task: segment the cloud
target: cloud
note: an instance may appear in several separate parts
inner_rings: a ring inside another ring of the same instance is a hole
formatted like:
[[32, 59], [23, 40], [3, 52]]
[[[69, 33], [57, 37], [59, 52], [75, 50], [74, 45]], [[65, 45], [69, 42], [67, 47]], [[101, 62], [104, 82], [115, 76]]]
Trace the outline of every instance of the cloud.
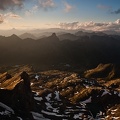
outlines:
[[58, 23], [59, 28], [66, 29], [82, 29], [89, 30], [98, 31], [102, 31], [111, 30], [120, 31], [120, 19], [117, 20], [113, 22], [108, 22], [104, 23], [106, 22], [97, 23], [92, 21], [88, 22], [81, 23], [79, 22], [65, 23]]
[[10, 18], [17, 19], [21, 19], [21, 16], [18, 15], [11, 12], [10, 12], [6, 14], [4, 14], [5, 19], [6, 18]]
[[58, 26], [63, 29], [77, 29], [79, 25], [78, 26], [79, 22], [65, 23], [67, 22], [64, 23], [58, 23]]
[[73, 8], [74, 7], [66, 2], [64, 2], [65, 9], [64, 9], [66, 13], [70, 12]]
[[0, 24], [4, 23], [5, 21], [6, 23], [10, 20], [8, 19], [22, 19], [21, 16], [18, 15], [11, 12], [4, 14], [0, 14]]
[[55, 8], [56, 6], [55, 2], [52, 0], [38, 0], [39, 7], [46, 11], [52, 8]]
[[21, 8], [23, 4], [23, 3], [25, 0], [0, 0], [0, 10], [4, 10], [2, 11], [6, 10], [16, 8], [14, 7]]
[[34, 6], [33, 6], [31, 10], [27, 10], [25, 13], [26, 16], [29, 16], [35, 13], [36, 13], [37, 9], [38, 11], [38, 6], [36, 5]]
[[0, 14], [0, 24], [4, 22], [4, 19], [2, 14]]
[[120, 19], [118, 19], [114, 22], [117, 24], [120, 24]]
[[113, 14], [120, 14], [120, 7], [118, 10], [110, 12]]
[[107, 10], [111, 9], [111, 6], [110, 6], [99, 4], [97, 7], [100, 9]]

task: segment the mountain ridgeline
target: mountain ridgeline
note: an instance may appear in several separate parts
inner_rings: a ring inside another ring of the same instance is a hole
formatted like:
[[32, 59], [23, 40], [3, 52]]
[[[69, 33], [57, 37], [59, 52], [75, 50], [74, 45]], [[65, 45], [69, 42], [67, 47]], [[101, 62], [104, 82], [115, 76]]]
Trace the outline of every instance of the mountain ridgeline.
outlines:
[[51, 36], [35, 40], [31, 38], [22, 39], [16, 35], [12, 35], [8, 37], [0, 36], [0, 64], [36, 64], [53, 65], [57, 65], [61, 63], [71, 64], [78, 65], [88, 66], [92, 67], [97, 65], [100, 63], [112, 63], [119, 64], [120, 60], [120, 36], [110, 35], [99, 33], [87, 33], [79, 31], [80, 32], [78, 32], [74, 34], [65, 33], [57, 36], [54, 32]]

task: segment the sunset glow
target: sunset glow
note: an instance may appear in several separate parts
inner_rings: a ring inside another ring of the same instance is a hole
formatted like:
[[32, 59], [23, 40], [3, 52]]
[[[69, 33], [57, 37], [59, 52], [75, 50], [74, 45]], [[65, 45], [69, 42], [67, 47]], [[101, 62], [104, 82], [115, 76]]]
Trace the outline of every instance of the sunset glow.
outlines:
[[99, 31], [104, 30], [112, 30], [119, 31], [120, 19], [120, 1], [118, 0], [113, 1], [113, 0], [102, 0], [28, 0], [1, 0], [0, 7], [0, 29], [10, 29], [14, 28], [19, 29], [34, 29], [53, 28], [74, 29], [78, 29], [82, 28], [90, 30], [95, 30]]

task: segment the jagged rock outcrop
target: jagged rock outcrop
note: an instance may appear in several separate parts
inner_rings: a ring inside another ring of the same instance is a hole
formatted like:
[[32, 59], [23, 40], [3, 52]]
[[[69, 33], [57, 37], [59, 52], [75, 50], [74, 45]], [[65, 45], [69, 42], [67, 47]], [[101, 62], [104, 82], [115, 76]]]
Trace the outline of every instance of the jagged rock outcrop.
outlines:
[[[15, 77], [12, 78], [2, 83], [1, 84], [1, 88], [3, 84], [4, 89], [0, 89], [0, 102], [9, 106], [14, 110], [16, 115], [21, 117], [25, 119], [25, 120], [29, 119], [27, 120], [32, 120], [33, 118], [31, 113], [30, 112], [33, 108], [34, 110], [34, 101], [32, 92], [30, 86], [30, 81], [29, 76], [26, 72], [22, 72], [19, 76], [18, 75], [15, 80]], [[10, 82], [11, 82], [13, 88], [11, 88], [7, 87], [7, 81]], [[14, 78], [14, 81], [11, 80]], [[18, 81], [18, 82], [15, 81], [19, 80]]]

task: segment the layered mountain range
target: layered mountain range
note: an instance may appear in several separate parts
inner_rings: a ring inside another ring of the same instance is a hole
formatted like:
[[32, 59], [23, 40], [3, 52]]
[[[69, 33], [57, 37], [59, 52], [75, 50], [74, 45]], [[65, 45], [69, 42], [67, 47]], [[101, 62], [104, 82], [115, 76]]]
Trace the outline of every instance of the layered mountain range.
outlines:
[[53, 65], [58, 65], [63, 63], [66, 64], [73, 64], [77, 66], [79, 64], [85, 66], [95, 67], [96, 66], [100, 63], [112, 63], [119, 64], [120, 58], [120, 36], [117, 36], [113, 35], [113, 36], [100, 33], [101, 34], [95, 33], [89, 33], [89, 34], [81, 32], [77, 32], [76, 34], [64, 34], [57, 36], [54, 32], [51, 36], [47, 37], [46, 37], [36, 40], [30, 38], [22, 39], [15, 35], [10, 36], [8, 37], [0, 36], [0, 64], [32, 64]]

